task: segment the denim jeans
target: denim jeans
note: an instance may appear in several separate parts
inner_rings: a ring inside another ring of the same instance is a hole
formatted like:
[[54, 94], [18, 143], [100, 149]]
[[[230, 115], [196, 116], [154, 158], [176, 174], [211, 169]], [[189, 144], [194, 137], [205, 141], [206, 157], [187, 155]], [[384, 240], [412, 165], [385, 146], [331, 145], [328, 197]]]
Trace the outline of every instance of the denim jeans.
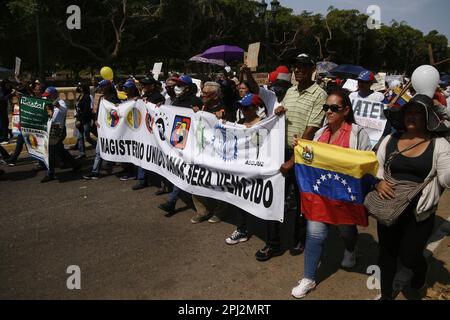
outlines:
[[[305, 270], [304, 273], [304, 278], [315, 280], [316, 276], [316, 272], [322, 253], [325, 241], [328, 235], [329, 225], [325, 223], [307, 220], [306, 239], [304, 265]], [[358, 233], [356, 225], [339, 225], [338, 227], [344, 242], [347, 251], [353, 252], [356, 245]]]
[[144, 169], [140, 167], [138, 167], [137, 179], [139, 184], [144, 186], [148, 186], [148, 178], [147, 171]]
[[22, 134], [19, 134], [17, 137], [16, 147], [14, 152], [11, 156], [10, 162], [15, 163], [23, 149], [25, 142]]
[[77, 140], [78, 148], [80, 152], [80, 155], [85, 155], [85, 140], [91, 144], [92, 146], [96, 146], [97, 142], [93, 139], [90, 136], [91, 127], [90, 123], [83, 123], [82, 126], [81, 130], [77, 128]]
[[92, 173], [98, 175], [100, 171], [102, 165], [103, 159], [101, 158], [100, 151], [100, 144], [99, 142], [96, 146], [96, 156], [94, 162], [93, 168], [92, 169]]

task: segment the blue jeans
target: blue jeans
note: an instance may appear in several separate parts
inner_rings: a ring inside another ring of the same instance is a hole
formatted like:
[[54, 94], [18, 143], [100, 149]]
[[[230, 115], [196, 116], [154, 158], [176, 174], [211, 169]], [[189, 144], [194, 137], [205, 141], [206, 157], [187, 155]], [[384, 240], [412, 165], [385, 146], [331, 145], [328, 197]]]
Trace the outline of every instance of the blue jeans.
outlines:
[[[324, 244], [328, 234], [329, 226], [331, 225], [321, 222], [307, 220], [306, 239], [304, 265], [305, 270], [304, 273], [304, 278], [315, 280], [316, 276], [316, 272], [322, 253]], [[358, 235], [358, 233], [356, 225], [339, 225], [338, 228], [343, 239], [347, 251], [353, 252], [356, 246]]]
[[148, 180], [147, 171], [144, 169], [140, 167], [138, 167], [137, 179], [139, 184], [144, 186], [148, 186]]
[[93, 139], [90, 136], [91, 127], [90, 123], [83, 123], [82, 125], [82, 129], [77, 129], [77, 140], [78, 148], [80, 152], [80, 155], [85, 155], [85, 140], [91, 144], [92, 146], [96, 146], [97, 142]]
[[177, 201], [180, 197], [180, 195], [182, 191], [180, 188], [174, 185], [173, 188], [173, 190], [169, 195], [168, 203], [173, 204], [175, 205]]
[[92, 169], [92, 173], [95, 174], [99, 174], [102, 164], [103, 160], [100, 155], [100, 144], [99, 142], [96, 146], [96, 156], [94, 162], [93, 168]]

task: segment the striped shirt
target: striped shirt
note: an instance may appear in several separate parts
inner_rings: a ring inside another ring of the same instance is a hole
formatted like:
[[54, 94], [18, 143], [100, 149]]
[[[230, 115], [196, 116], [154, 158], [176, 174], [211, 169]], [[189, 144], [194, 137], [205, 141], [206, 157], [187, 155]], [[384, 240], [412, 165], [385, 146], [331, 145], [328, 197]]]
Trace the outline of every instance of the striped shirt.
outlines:
[[287, 92], [282, 105], [289, 110], [286, 113], [286, 138], [285, 142], [287, 146], [291, 145], [293, 135], [296, 134], [301, 138], [307, 127], [315, 127], [320, 128], [322, 126], [325, 113], [323, 110], [323, 106], [326, 102], [327, 96], [326, 92], [318, 85], [315, 83], [300, 93], [297, 86], [291, 87]]

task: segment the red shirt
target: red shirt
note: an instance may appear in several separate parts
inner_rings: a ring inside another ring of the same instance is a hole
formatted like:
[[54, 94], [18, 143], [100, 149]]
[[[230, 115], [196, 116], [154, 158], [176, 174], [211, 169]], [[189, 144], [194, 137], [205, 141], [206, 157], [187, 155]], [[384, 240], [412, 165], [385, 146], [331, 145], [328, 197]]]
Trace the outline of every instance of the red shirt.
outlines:
[[339, 131], [338, 136], [331, 144], [330, 141], [332, 134], [331, 129], [328, 127], [325, 129], [318, 141], [321, 142], [338, 146], [346, 148], [350, 148], [350, 137], [352, 129], [352, 125], [346, 122], [342, 125], [342, 126]]

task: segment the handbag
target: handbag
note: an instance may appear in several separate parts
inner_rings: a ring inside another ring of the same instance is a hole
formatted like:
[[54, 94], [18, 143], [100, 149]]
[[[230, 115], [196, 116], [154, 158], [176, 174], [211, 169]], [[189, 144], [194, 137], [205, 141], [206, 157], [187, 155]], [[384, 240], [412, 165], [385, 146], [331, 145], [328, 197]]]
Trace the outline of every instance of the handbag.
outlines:
[[393, 159], [398, 155], [412, 149], [425, 141], [422, 141], [399, 152], [400, 151], [393, 152], [385, 163], [384, 168], [385, 172], [384, 177], [386, 181], [395, 185], [395, 199], [382, 199], [376, 190], [369, 192], [364, 200], [364, 204], [370, 215], [371, 215], [381, 224], [387, 226], [391, 226], [396, 223], [396, 222], [400, 216], [416, 197], [436, 176], [436, 172], [424, 180], [424, 182], [420, 183], [409, 181], [400, 181], [393, 178], [390, 169], [390, 165]]

